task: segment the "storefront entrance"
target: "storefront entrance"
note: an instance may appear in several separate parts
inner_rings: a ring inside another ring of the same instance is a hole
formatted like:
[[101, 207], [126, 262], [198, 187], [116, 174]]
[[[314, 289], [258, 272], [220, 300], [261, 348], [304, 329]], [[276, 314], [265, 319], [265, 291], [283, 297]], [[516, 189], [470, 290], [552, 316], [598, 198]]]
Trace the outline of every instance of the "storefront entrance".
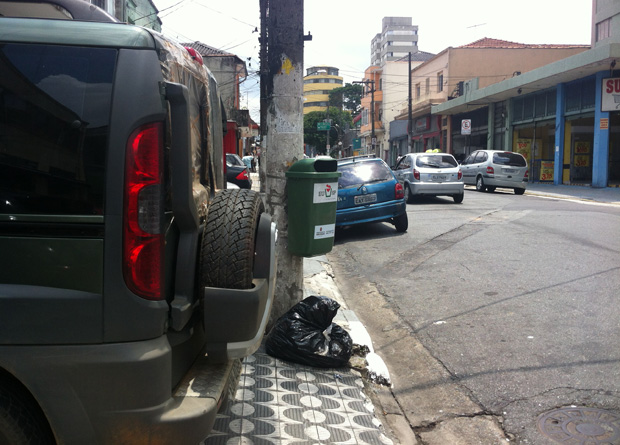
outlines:
[[593, 152], [593, 146], [594, 136], [593, 132], [594, 122], [594, 118], [588, 118], [574, 119], [566, 123], [568, 128], [570, 122], [570, 158], [565, 158], [565, 162], [570, 159], [570, 167], [568, 180], [570, 184], [591, 184], [592, 180]]

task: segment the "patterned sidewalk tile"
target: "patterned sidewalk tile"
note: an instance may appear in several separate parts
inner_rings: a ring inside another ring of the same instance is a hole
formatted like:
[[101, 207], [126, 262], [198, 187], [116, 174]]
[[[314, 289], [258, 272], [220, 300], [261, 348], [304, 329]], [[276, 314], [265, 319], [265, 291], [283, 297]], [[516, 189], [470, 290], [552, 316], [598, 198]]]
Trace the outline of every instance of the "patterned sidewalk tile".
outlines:
[[314, 368], [280, 360], [267, 355], [262, 349], [243, 360], [243, 367], [237, 392], [233, 400], [229, 400], [219, 413], [211, 434], [202, 444], [207, 445], [276, 445], [356, 444], [391, 445], [392, 441], [383, 434], [380, 423], [374, 415], [372, 404], [363, 392], [362, 375], [350, 369], [336, 369]]

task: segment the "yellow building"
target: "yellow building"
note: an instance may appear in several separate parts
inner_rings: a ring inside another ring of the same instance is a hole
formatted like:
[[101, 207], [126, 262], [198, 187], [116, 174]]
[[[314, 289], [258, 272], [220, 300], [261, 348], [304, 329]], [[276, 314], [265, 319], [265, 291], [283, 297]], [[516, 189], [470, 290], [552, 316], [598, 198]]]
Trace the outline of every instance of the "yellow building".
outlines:
[[317, 111], [326, 111], [328, 106], [329, 92], [332, 90], [343, 86], [343, 79], [339, 74], [338, 68], [327, 66], [315, 66], [307, 69], [307, 73], [304, 77], [303, 93], [304, 97], [304, 115], [310, 112]]

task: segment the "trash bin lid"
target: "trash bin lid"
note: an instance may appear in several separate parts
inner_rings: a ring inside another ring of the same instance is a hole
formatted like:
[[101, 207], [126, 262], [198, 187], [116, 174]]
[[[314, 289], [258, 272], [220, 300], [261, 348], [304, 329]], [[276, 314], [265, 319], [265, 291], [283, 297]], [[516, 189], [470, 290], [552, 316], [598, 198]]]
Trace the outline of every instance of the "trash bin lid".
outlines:
[[342, 174], [337, 171], [337, 160], [328, 156], [322, 156], [320, 157], [303, 159], [296, 162], [290, 167], [286, 173], [286, 176], [290, 178], [307, 178], [311, 177], [322, 178], [337, 178]]

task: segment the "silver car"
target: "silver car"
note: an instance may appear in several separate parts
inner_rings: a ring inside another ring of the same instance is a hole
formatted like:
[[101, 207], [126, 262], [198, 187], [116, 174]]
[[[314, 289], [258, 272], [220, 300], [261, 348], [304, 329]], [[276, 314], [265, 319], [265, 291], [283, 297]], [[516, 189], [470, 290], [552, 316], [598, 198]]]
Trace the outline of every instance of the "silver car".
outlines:
[[394, 170], [395, 176], [403, 186], [407, 202], [412, 203], [414, 196], [451, 196], [455, 203], [462, 203], [464, 195], [464, 185], [461, 170], [456, 160], [451, 154], [445, 153], [410, 153], [403, 156], [398, 162]]
[[477, 150], [469, 155], [462, 163], [461, 167], [465, 184], [474, 185], [478, 191], [487, 191], [491, 192], [495, 191], [496, 187], [505, 188], [512, 188], [517, 195], [522, 195], [526, 190], [528, 179], [528, 165], [526, 160], [521, 154], [514, 152], [495, 150]]

